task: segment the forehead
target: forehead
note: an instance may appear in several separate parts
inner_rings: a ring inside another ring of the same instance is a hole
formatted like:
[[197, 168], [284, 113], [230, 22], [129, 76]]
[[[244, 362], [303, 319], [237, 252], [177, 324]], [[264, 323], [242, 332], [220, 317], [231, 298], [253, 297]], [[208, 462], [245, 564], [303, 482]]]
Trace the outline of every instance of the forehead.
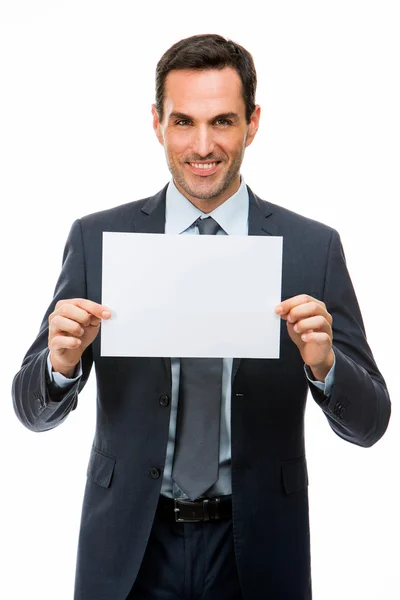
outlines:
[[245, 106], [242, 94], [242, 86], [240, 77], [236, 70], [230, 67], [221, 69], [197, 70], [174, 70], [168, 73], [165, 83], [164, 96], [164, 108], [166, 119], [172, 111], [179, 112], [200, 118], [209, 114], [233, 112], [245, 115]]

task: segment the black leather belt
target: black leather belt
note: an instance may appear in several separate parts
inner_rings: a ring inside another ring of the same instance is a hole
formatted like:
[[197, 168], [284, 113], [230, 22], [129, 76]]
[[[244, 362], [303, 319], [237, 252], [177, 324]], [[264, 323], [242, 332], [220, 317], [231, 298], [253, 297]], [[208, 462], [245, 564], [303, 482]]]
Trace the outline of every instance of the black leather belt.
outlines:
[[160, 496], [157, 512], [161, 517], [181, 523], [190, 523], [197, 522], [214, 521], [222, 519], [228, 519], [232, 517], [232, 505], [231, 496], [226, 496], [211, 498], [201, 499], [194, 501], [183, 499], [171, 499], [164, 496]]

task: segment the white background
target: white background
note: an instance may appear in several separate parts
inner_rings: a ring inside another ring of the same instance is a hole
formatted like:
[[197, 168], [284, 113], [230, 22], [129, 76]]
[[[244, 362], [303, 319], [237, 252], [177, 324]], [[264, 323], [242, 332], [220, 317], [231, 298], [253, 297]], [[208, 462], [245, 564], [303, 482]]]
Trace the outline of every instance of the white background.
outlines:
[[307, 404], [306, 427], [310, 488], [314, 597], [318, 600], [397, 600], [400, 596], [399, 569], [399, 416], [398, 287], [399, 117], [399, 3], [367, 0], [244, 2], [158, 2], [62, 0], [2, 0], [0, 11], [0, 159], [2, 314], [1, 438], [2, 476], [0, 544], [3, 557], [0, 596], [7, 599], [68, 600], [72, 598], [77, 536], [87, 460], [95, 424], [95, 386], [92, 378], [80, 396], [80, 406], [60, 428], [39, 435], [22, 428], [12, 410], [10, 383], [38, 329], [59, 273], [62, 251], [71, 223], [79, 216], [156, 193], [169, 179], [162, 149], [152, 131], [150, 106], [154, 99], [154, 71], [161, 54], [178, 39], [197, 33], [220, 33], [242, 44], [253, 54], [259, 78], [257, 101], [262, 105], [261, 125], [256, 140], [247, 152], [242, 171], [246, 181], [259, 196], [339, 229], [374, 356], [388, 384], [394, 406], [391, 423], [385, 437], [371, 449], [358, 448], [336, 437], [313, 400]]

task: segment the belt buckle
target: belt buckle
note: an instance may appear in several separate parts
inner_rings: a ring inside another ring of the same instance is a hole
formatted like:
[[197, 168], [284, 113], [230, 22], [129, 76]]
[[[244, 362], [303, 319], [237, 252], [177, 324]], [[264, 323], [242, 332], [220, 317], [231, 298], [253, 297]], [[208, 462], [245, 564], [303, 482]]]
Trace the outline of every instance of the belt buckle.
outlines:
[[[176, 522], [185, 523], [185, 522], [189, 523], [200, 522], [207, 519], [189, 518], [180, 516], [181, 508], [179, 507], [186, 506], [189, 510], [190, 508], [187, 503], [191, 501], [185, 500], [186, 505], [181, 502], [184, 499], [175, 498], [174, 501], [174, 506], [175, 520]], [[193, 502], [193, 504], [199, 505], [199, 503]], [[203, 507], [204, 505], [204, 500], [203, 502]]]

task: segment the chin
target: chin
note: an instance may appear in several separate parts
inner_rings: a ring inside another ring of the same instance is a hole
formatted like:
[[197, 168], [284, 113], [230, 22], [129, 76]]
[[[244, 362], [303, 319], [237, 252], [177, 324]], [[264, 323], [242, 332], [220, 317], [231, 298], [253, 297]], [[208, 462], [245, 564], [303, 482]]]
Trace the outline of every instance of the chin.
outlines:
[[219, 186], [186, 186], [185, 192], [196, 198], [204, 200], [212, 199], [221, 194], [222, 191]]

